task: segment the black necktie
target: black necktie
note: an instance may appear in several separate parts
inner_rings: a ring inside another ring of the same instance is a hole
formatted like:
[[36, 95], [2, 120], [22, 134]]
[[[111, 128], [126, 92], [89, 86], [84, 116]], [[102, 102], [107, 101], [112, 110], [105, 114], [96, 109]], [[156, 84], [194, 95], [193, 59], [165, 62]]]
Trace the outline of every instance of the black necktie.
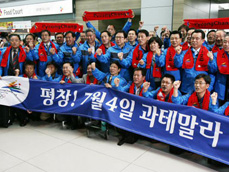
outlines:
[[13, 51], [13, 62], [12, 60], [13, 66], [13, 70], [15, 70], [17, 65], [17, 62], [18, 54], [15, 48]]
[[112, 76], [110, 76], [108, 83], [111, 84], [112, 78]]

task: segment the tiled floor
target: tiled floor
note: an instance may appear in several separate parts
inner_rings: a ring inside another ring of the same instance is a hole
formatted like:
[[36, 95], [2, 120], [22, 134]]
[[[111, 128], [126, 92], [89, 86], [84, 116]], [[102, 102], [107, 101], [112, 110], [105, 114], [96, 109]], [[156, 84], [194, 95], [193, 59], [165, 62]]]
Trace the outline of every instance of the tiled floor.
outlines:
[[151, 143], [148, 141], [141, 140], [132, 145], [128, 144], [117, 146], [118, 138], [112, 132], [108, 141], [92, 133], [91, 138], [86, 137], [86, 129], [76, 130], [72, 130], [62, 129], [60, 123], [32, 122], [24, 127], [20, 127], [16, 124], [12, 125], [8, 129], [0, 128], [0, 172], [83, 172], [166, 172], [170, 171], [183, 172], [202, 172], [217, 171], [228, 172], [229, 168], [224, 167], [218, 168], [207, 164], [206, 158], [192, 153], [185, 153], [180, 156], [176, 156], [168, 153], [168, 145], [161, 143]]

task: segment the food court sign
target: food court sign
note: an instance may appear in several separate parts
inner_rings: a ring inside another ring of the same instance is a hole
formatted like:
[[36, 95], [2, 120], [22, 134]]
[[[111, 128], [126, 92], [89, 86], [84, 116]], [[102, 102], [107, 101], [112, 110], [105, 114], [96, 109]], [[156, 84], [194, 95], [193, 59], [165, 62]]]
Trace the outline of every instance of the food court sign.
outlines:
[[3, 18], [4, 18], [23, 17], [28, 16], [51, 15], [56, 14], [61, 14], [72, 13], [73, 11], [73, 5], [72, 0], [63, 0], [61, 1], [51, 2], [35, 4], [19, 6], [11, 7], [0, 8], [0, 19]]

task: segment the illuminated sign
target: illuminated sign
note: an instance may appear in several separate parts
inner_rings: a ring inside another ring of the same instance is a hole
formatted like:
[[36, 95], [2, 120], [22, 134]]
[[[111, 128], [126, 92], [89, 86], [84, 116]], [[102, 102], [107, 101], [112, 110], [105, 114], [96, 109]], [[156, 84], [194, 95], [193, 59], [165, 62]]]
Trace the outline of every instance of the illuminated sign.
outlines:
[[73, 11], [73, 5], [72, 0], [61, 0], [63, 1], [50, 2], [37, 4], [18, 6], [12, 7], [0, 8], [0, 19], [3, 18], [4, 18], [23, 17], [28, 16], [51, 15], [56, 14], [63, 14], [72, 13]]

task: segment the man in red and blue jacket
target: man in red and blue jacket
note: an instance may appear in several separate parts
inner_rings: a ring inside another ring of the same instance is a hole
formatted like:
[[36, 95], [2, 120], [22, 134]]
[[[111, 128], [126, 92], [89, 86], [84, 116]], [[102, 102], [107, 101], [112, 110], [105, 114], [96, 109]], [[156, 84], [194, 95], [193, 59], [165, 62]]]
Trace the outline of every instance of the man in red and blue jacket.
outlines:
[[215, 79], [214, 75], [210, 74], [214, 72], [216, 67], [214, 57], [212, 53], [208, 51], [206, 47], [202, 45], [205, 37], [205, 33], [201, 30], [196, 30], [192, 33], [191, 40], [191, 47], [186, 51], [180, 52], [182, 51], [177, 50], [176, 53], [174, 61], [175, 67], [180, 68], [182, 68], [182, 80], [181, 78], [182, 83], [181, 88], [181, 92], [186, 93], [195, 91], [194, 90], [194, 80], [197, 75], [202, 74], [210, 75], [211, 77], [211, 83], [209, 87], [208, 90], [212, 92]]

